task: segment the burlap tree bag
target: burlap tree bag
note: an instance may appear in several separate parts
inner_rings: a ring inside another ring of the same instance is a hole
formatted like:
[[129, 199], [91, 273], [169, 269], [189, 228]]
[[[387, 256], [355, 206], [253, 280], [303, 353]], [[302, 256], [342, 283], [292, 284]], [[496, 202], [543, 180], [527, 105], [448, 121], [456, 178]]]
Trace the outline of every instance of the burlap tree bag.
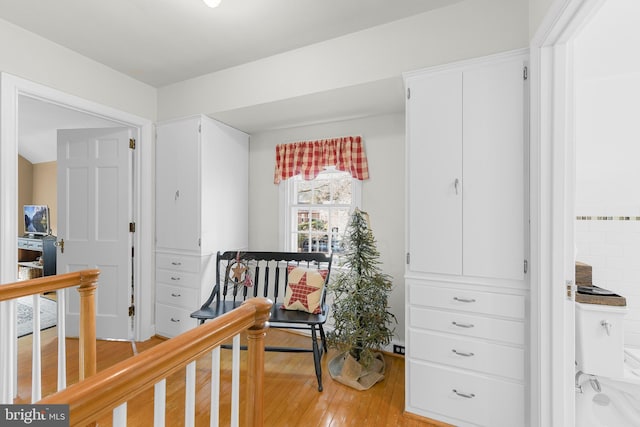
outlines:
[[376, 353], [374, 359], [366, 369], [347, 352], [344, 353], [340, 353], [333, 357], [328, 363], [329, 373], [334, 380], [358, 390], [367, 390], [384, 378], [385, 366], [384, 358], [381, 353]]

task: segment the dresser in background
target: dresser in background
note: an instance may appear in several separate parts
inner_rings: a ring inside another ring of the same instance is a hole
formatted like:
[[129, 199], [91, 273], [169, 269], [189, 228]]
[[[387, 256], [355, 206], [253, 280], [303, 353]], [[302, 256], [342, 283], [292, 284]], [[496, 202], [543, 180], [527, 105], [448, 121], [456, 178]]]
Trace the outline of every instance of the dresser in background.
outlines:
[[57, 240], [56, 236], [50, 235], [26, 235], [18, 237], [18, 280], [23, 280], [46, 276], [55, 275], [57, 270], [56, 262], [57, 254], [56, 244]]

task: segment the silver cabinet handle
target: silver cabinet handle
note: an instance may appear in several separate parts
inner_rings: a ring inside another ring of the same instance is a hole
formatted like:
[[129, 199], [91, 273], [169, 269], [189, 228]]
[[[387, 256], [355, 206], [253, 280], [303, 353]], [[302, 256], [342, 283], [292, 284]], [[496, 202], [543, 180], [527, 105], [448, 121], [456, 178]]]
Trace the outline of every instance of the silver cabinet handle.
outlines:
[[179, 262], [173, 261], [175, 262], [171, 262], [172, 265], [177, 266], [181, 266], [182, 264], [183, 263]]
[[472, 303], [476, 302], [476, 300], [471, 298], [466, 298], [454, 297], [453, 299], [456, 301], [466, 303]]
[[456, 195], [460, 194], [459, 193], [459, 186], [460, 182], [458, 178], [456, 178], [454, 182], [454, 186]]
[[465, 357], [470, 357], [474, 356], [474, 353], [472, 352], [461, 352], [455, 349], [452, 349], [452, 352], [457, 355]]
[[606, 320], [602, 320], [600, 323], [601, 326], [605, 329], [608, 336], [610, 336], [610, 331], [613, 325], [612, 324], [612, 323]]
[[180, 281], [181, 279], [180, 277], [176, 277], [172, 276], [171, 279], [171, 280], [176, 281]]
[[171, 318], [170, 320], [175, 323], [179, 323], [180, 321], [180, 319], [176, 319], [172, 317]]
[[475, 394], [471, 393], [466, 393], [460, 392], [455, 389], [451, 390], [457, 395], [461, 397], [468, 398], [468, 399], [476, 397], [475, 396]]
[[174, 297], [181, 297], [181, 294], [171, 293], [171, 296]]
[[450, 322], [455, 326], [463, 328], [473, 328], [474, 326], [473, 324], [467, 323], [459, 323], [454, 321]]

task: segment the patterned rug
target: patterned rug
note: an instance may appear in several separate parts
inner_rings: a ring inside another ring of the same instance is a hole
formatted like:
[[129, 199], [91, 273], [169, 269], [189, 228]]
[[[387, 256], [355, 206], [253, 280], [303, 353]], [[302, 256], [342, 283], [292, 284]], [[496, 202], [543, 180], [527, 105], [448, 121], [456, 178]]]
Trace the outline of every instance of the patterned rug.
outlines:
[[[16, 299], [17, 319], [17, 336], [20, 337], [34, 333], [33, 332], [33, 296], [27, 296]], [[47, 329], [56, 326], [57, 322], [57, 302], [41, 296], [40, 299], [40, 315], [41, 330]]]

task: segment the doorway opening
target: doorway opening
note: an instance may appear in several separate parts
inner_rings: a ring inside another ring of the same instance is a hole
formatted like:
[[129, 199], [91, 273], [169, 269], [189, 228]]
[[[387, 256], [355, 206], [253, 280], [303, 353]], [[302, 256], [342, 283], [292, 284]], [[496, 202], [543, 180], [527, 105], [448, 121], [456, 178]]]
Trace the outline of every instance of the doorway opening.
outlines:
[[[146, 340], [154, 334], [153, 309], [153, 291], [152, 282], [154, 261], [153, 256], [153, 188], [152, 173], [153, 169], [152, 128], [152, 121], [116, 109], [99, 104], [2, 72], [0, 76], [1, 81], [0, 100], [2, 106], [0, 120], [2, 127], [0, 150], [2, 177], [18, 177], [19, 136], [21, 123], [20, 108], [22, 102], [39, 101], [41, 107], [62, 109], [97, 122], [115, 124], [136, 129], [137, 135], [137, 152], [133, 166], [133, 180], [135, 184], [133, 192], [133, 219], [138, 223], [133, 238], [133, 243], [136, 248], [136, 256], [133, 261], [134, 267], [133, 281], [136, 285], [134, 298], [138, 301], [148, 302], [137, 307], [133, 333], [134, 340]], [[0, 258], [0, 282], [5, 283], [15, 281], [17, 273], [17, 237], [20, 232], [18, 225], [18, 190], [17, 179], [3, 179], [0, 183], [0, 198], [9, 208], [0, 213], [0, 233], [3, 237], [0, 243], [0, 248], [7, 256]], [[147, 221], [139, 221], [144, 216]]]

